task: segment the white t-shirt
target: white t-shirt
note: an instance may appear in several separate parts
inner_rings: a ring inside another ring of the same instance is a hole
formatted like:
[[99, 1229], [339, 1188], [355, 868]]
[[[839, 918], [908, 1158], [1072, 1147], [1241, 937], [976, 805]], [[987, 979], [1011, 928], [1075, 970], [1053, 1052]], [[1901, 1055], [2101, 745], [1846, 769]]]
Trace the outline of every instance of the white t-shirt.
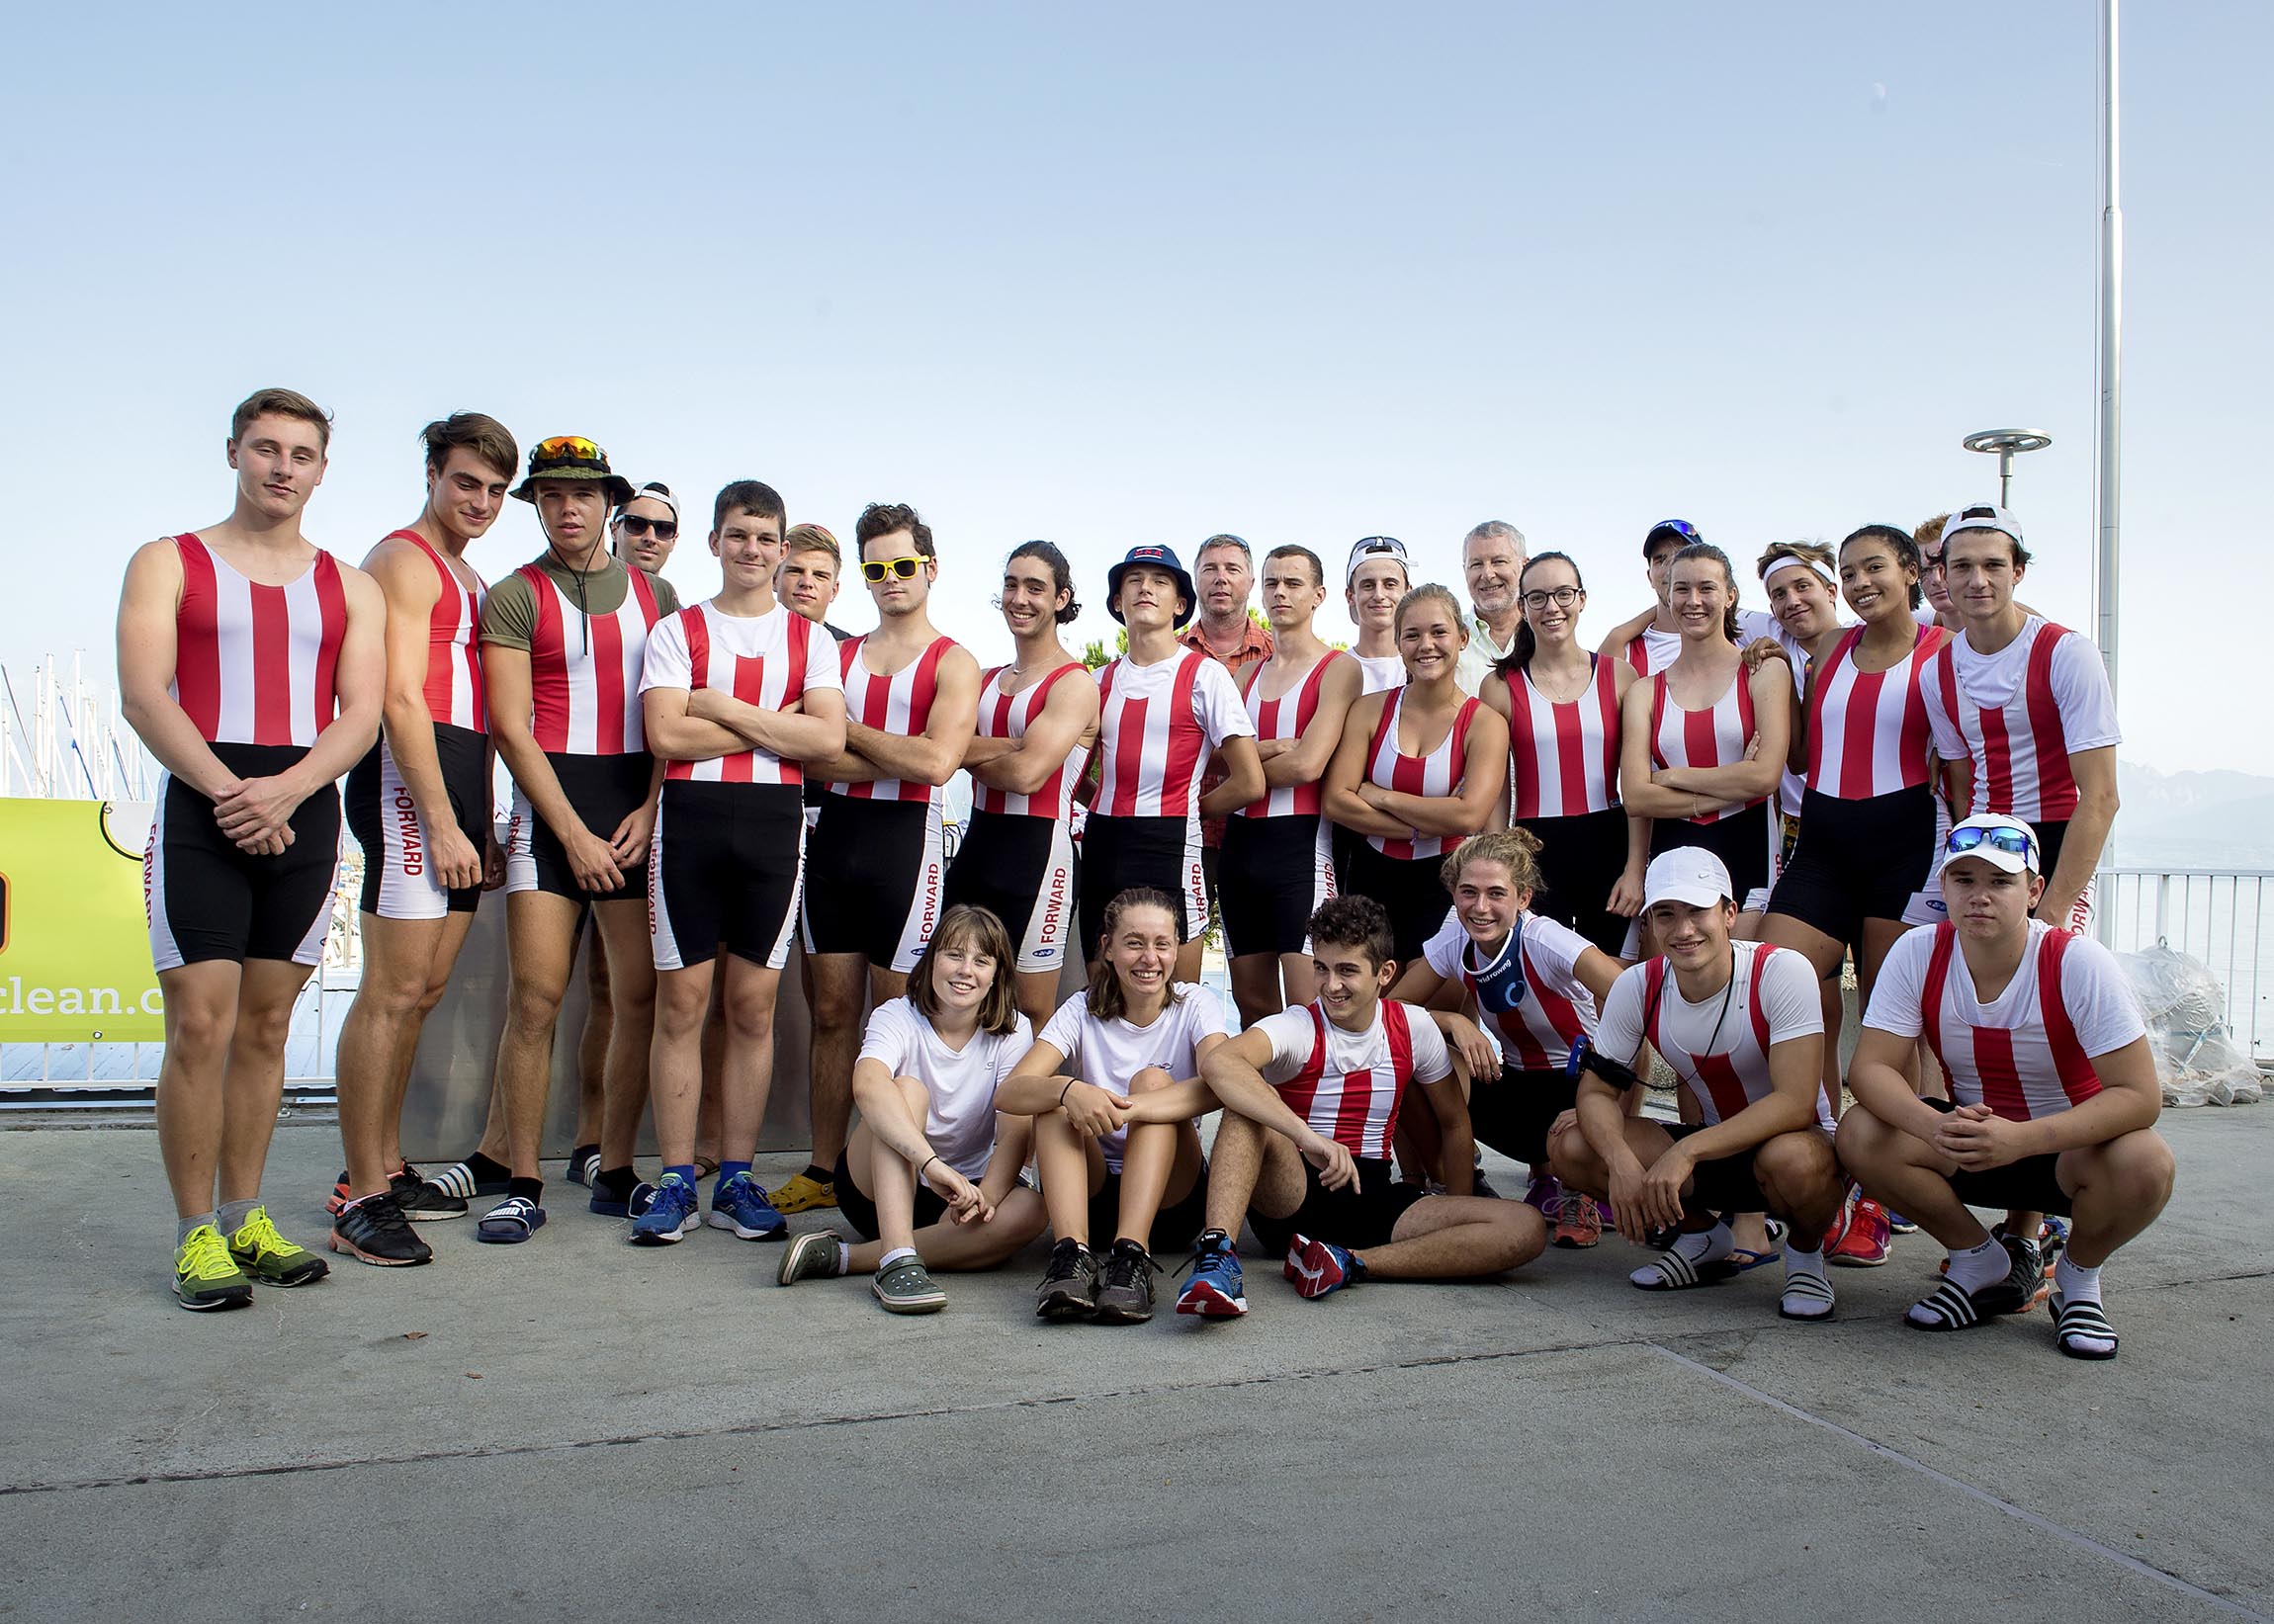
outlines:
[[[1920, 686], [1936, 754], [1948, 761], [1969, 760], [1973, 765], [1972, 812], [2006, 812], [2033, 823], [2068, 820], [2079, 800], [2066, 757], [2122, 742], [2113, 696], [2099, 655], [2089, 640], [2031, 615], [2013, 641], [1992, 655], [1978, 652], [1963, 629], [1946, 648], [1961, 693], [1945, 695], [1941, 657], [1922, 668]], [[2054, 703], [2050, 717], [2034, 717], [2023, 689], [2039, 642], [2051, 638], [2044, 677]], [[2003, 748], [1991, 751], [1979, 713], [1999, 712]]]
[[[1989, 1103], [1998, 1114], [2022, 1121], [2043, 1117], [2087, 1099], [2101, 1089], [2088, 1062], [2144, 1036], [2144, 1026], [2127, 978], [2114, 956], [2101, 944], [2033, 919], [2019, 967], [1995, 1000], [1982, 1004], [1953, 926], [1927, 926], [1907, 932], [1890, 950], [1878, 978], [1864, 1024], [1899, 1038], [1915, 1039], [1927, 1031], [1927, 988], [1940, 940], [1948, 939], [1932, 1043], [1960, 1103]], [[2057, 954], [2059, 1011], [2066, 1021], [2050, 1020], [2043, 976], [2049, 954]], [[1994, 1058], [1984, 1056], [1984, 1033], [1996, 1033]]]
[[[1285, 1104], [1323, 1136], [1340, 1141], [1355, 1155], [1387, 1158], [1402, 1096], [1383, 1004], [1377, 1004], [1373, 1019], [1363, 1032], [1350, 1032], [1316, 1015], [1311, 1004], [1265, 1016], [1253, 1029], [1267, 1034], [1272, 1050], [1261, 1075], [1282, 1094]], [[1410, 1080], [1427, 1086], [1452, 1074], [1445, 1039], [1426, 1010], [1414, 1004], [1400, 1004], [1410, 1044]], [[1325, 1048], [1320, 1074], [1302, 1082], [1323, 1029]]]
[[905, 995], [878, 1006], [869, 1017], [859, 1059], [879, 1061], [896, 1076], [914, 1076], [924, 1084], [928, 1099], [923, 1133], [935, 1152], [968, 1179], [978, 1180], [987, 1168], [996, 1139], [995, 1091], [1032, 1045], [1032, 1032], [1025, 1015], [1017, 1016], [1013, 1030], [1004, 1035], [975, 1032], [960, 1052], [949, 1047]]
[[1596, 1048], [1613, 1062], [1631, 1067], [1646, 1037], [1697, 1100], [1706, 1123], [1716, 1124], [1769, 1094], [1772, 1087], [1768, 1052], [1775, 1044], [1823, 1032], [1817, 978], [1807, 960], [1798, 952], [1752, 941], [1733, 941], [1733, 982], [1695, 1005], [1683, 996], [1674, 974], [1662, 956], [1631, 967], [1618, 976], [1602, 1010]]
[[[1150, 1025], [1140, 1027], [1121, 1017], [1101, 1021], [1088, 1012], [1086, 992], [1068, 998], [1050, 1017], [1038, 1039], [1066, 1057], [1062, 1073], [1115, 1092], [1123, 1092], [1138, 1070], [1158, 1066], [1180, 1080], [1198, 1075], [1197, 1047], [1207, 1037], [1227, 1033], [1221, 1005], [1213, 991], [1196, 983], [1172, 983], [1172, 1000]], [[1126, 1135], [1125, 1129], [1100, 1139], [1108, 1168], [1119, 1171]]]
[[1362, 673], [1361, 695], [1401, 688], [1406, 684], [1406, 674], [1401, 655], [1371, 656], [1353, 654], [1357, 659]]

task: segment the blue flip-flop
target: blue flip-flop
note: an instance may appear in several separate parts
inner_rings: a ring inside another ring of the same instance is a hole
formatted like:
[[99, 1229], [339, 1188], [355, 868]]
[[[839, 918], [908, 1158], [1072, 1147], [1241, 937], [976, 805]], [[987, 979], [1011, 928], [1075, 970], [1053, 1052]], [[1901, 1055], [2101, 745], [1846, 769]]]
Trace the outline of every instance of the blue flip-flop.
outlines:
[[509, 1197], [480, 1218], [475, 1237], [480, 1241], [494, 1243], [518, 1243], [526, 1240], [548, 1221], [545, 1209], [527, 1197]]

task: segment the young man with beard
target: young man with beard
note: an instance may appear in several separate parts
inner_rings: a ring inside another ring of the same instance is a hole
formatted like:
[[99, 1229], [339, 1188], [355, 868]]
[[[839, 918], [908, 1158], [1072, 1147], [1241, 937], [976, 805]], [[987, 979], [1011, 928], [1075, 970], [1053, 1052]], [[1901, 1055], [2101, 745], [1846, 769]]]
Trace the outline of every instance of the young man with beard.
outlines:
[[361, 904], [362, 978], [341, 1027], [336, 1066], [340, 1123], [346, 1165], [327, 1205], [334, 1217], [330, 1248], [383, 1267], [424, 1263], [432, 1252], [406, 1222], [454, 1219], [467, 1213], [467, 1200], [425, 1183], [402, 1157], [398, 1134], [404, 1096], [424, 1018], [441, 999], [484, 890], [503, 882], [503, 855], [493, 839], [491, 768], [478, 631], [485, 584], [464, 556], [497, 518], [519, 461], [518, 447], [500, 423], [480, 413], [459, 413], [424, 428], [427, 499], [418, 521], [384, 538], [364, 561], [387, 601], [387, 675], [383, 736], [347, 778], [346, 819], [366, 855]]
[[940, 789], [958, 769], [975, 727], [980, 671], [971, 654], [932, 626], [927, 605], [939, 568], [931, 528], [907, 504], [871, 504], [855, 525], [863, 577], [880, 616], [878, 629], [838, 645], [846, 719], [844, 749], [808, 770], [829, 786], [808, 848], [809, 871], [819, 882], [807, 888], [802, 910], [813, 996], [812, 1159], [804, 1175], [818, 1183], [830, 1181], [849, 1129], [853, 1069], [863, 1030], [864, 997], [879, 1005], [898, 997], [938, 917], [944, 873]]
[[260, 1183], [277, 1117], [292, 1009], [326, 941], [341, 827], [336, 781], [378, 737], [385, 678], [386, 600], [370, 578], [305, 540], [301, 515], [326, 470], [330, 419], [305, 394], [267, 387], [235, 408], [225, 451], [237, 483], [232, 511], [221, 523], [141, 546], [128, 565], [117, 621], [122, 715], [164, 768], [144, 856], [144, 891], [152, 957], [163, 998], [166, 1041], [156, 1091], [158, 1142], [179, 1219], [173, 1286], [181, 1308], [203, 1312], [248, 1306], [254, 1282], [289, 1288], [325, 1276], [326, 1260], [280, 1236], [260, 1199]]

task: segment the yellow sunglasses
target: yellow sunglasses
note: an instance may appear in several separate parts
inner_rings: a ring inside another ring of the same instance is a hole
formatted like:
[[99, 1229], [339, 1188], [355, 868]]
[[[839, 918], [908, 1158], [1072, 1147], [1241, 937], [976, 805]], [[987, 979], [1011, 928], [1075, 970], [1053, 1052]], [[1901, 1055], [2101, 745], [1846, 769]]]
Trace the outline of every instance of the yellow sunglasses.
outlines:
[[913, 578], [925, 560], [919, 556], [905, 556], [886, 560], [864, 561], [861, 567], [864, 578], [870, 582], [881, 582], [887, 579], [888, 573], [904, 580]]

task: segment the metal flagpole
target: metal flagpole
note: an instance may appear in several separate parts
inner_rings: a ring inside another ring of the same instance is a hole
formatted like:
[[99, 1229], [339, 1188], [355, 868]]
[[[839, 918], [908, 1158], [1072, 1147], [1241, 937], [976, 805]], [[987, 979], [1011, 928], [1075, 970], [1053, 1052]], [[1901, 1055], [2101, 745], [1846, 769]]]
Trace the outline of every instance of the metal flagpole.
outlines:
[[2096, 639], [2113, 692], [2118, 684], [2123, 221], [2120, 199], [2118, 33], [2118, 0], [2101, 0], [2102, 186], [2099, 303], [2096, 588]]

